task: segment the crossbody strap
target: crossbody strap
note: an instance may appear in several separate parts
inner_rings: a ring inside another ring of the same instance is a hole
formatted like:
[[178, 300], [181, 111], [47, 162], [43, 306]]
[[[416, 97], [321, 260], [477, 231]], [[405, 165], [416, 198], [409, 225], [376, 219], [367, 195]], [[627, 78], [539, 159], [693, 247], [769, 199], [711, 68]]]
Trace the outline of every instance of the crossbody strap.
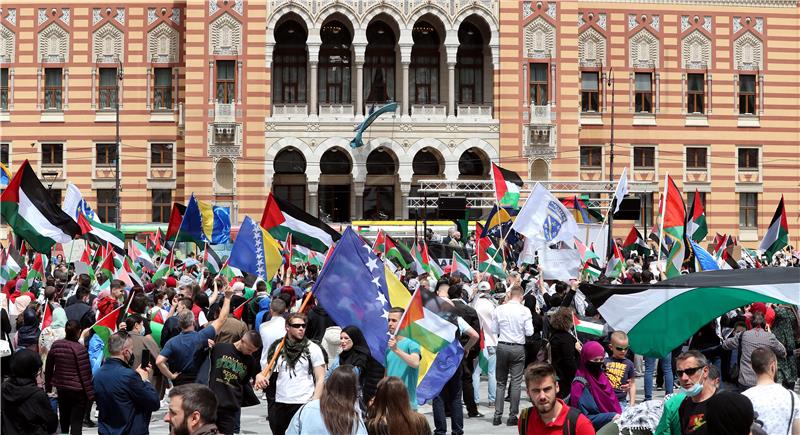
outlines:
[[787, 435], [791, 434], [793, 424], [794, 416], [795, 396], [793, 392], [790, 389], [789, 392], [791, 401], [789, 418], [787, 430]]

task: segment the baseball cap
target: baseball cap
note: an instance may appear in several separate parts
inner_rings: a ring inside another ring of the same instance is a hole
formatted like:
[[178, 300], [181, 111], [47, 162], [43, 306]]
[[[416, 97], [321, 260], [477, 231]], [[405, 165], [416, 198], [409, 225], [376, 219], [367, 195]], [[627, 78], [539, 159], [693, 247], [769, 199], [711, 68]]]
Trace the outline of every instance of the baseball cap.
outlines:
[[478, 291], [490, 291], [491, 287], [489, 283], [485, 281], [483, 281], [479, 283], [477, 287]]

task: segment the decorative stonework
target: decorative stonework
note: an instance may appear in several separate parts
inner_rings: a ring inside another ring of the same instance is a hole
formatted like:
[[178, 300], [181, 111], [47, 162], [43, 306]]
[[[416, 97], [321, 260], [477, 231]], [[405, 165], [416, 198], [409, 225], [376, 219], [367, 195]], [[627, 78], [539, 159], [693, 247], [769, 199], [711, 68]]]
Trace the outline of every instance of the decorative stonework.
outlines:
[[16, 9], [14, 8], [9, 8], [8, 10], [8, 14], [6, 18], [6, 20], [13, 24], [14, 25], [16, 25], [17, 21], [17, 16]]
[[756, 17], [755, 22], [754, 29], [760, 33], [763, 34], [764, 19], [761, 17]]
[[13, 63], [15, 59], [15, 33], [0, 23], [0, 62], [7, 63]]
[[606, 30], [607, 22], [607, 14], [605, 13], [600, 13], [598, 19], [597, 23], [599, 27], [600, 27], [604, 30]]
[[71, 16], [71, 10], [68, 8], [63, 8], [61, 9], [62, 13], [60, 17], [61, 21], [68, 25], [70, 24]]
[[38, 11], [38, 25], [40, 25], [47, 21], [47, 10], [44, 8], [39, 8]]
[[700, 30], [695, 30], [683, 39], [682, 44], [682, 67], [688, 69], [706, 69], [711, 63], [711, 40], [703, 34]]
[[690, 23], [689, 16], [685, 15], [684, 15], [680, 17], [681, 31], [682, 32], [686, 31], [690, 26]]
[[630, 64], [632, 67], [649, 68], [658, 66], [659, 62], [659, 40], [653, 34], [648, 31], [643, 29], [629, 39]]
[[95, 60], [100, 63], [115, 63], [119, 60], [124, 59], [124, 35], [117, 27], [110, 22], [108, 22], [93, 33], [93, 55]]
[[216, 0], [210, 0], [209, 3], [209, 8], [208, 10], [209, 16], [213, 16], [218, 10], [219, 9], [217, 4]]
[[238, 13], [238, 14], [243, 15], [243, 0], [235, 0], [235, 1], [234, 5], [232, 9]]
[[166, 23], [163, 22], [148, 33], [148, 57], [152, 63], [173, 63], [178, 62], [179, 44], [179, 37], [178, 32]]
[[148, 8], [148, 25], [149, 25], [156, 21], [157, 19], [156, 9], [154, 8]]
[[126, 16], [124, 8], [117, 8], [115, 18], [116, 21], [122, 25], [125, 25], [125, 20]]
[[659, 31], [660, 25], [660, 16], [658, 15], [652, 15], [651, 18], [650, 25], [654, 30]]
[[552, 2], [548, 2], [547, 13], [547, 15], [554, 19], [556, 19], [556, 7], [555, 3], [551, 1]]
[[172, 8], [172, 12], [171, 19], [174, 23], [180, 25], [181, 19], [181, 9], [179, 8]]
[[628, 17], [628, 30], [632, 30], [633, 29], [637, 26], [637, 22], [636, 15], [634, 14], [629, 14]]
[[582, 13], [579, 12], [578, 15], [578, 21], [577, 19], [578, 28], [582, 27], [586, 22], [585, 21]]
[[43, 62], [64, 62], [68, 59], [69, 39], [69, 34], [61, 27], [57, 23], [53, 23], [39, 33], [38, 38], [38, 59]]
[[527, 58], [544, 58], [555, 57], [555, 28], [543, 18], [539, 17], [534, 20], [525, 27], [524, 33], [525, 53]]
[[732, 17], [732, 26], [733, 32], [734, 34], [738, 32], [742, 28], [741, 21], [741, 17], [737, 17], [736, 16]]
[[590, 27], [579, 35], [579, 57], [581, 66], [599, 67], [606, 64], [606, 39], [598, 32], [594, 29]]
[[216, 55], [237, 55], [242, 53], [241, 46], [242, 25], [230, 15], [225, 13], [212, 22], [210, 26], [209, 53]]
[[93, 25], [95, 25], [100, 22], [103, 18], [102, 16], [101, 9], [99, 8], [94, 8], [93, 11], [93, 17], [92, 22], [93, 20]]
[[533, 14], [532, 5], [530, 1], [526, 1], [522, 3], [522, 11], [523, 19], [527, 18]]
[[735, 66], [736, 69], [745, 70], [757, 70], [763, 68], [763, 42], [752, 33], [748, 31], [744, 33], [735, 40], [733, 45]]
[[712, 16], [705, 16], [704, 18], [703, 27], [707, 32], [711, 33], [712, 31]]

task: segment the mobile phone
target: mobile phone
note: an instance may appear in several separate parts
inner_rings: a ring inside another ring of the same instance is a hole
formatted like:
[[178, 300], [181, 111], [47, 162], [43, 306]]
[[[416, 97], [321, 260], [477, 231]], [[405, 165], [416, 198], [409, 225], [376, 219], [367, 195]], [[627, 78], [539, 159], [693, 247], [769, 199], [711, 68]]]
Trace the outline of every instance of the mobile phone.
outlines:
[[151, 355], [149, 350], [147, 349], [143, 349], [142, 351], [141, 358], [141, 362], [140, 366], [142, 369], [146, 369], [150, 364]]

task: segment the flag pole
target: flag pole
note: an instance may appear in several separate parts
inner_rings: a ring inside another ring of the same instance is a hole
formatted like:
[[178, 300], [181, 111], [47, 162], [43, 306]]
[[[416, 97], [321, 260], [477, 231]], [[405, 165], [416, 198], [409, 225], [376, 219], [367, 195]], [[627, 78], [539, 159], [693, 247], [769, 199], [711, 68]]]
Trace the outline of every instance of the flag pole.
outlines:
[[661, 199], [660, 221], [659, 226], [660, 224], [659, 240], [658, 249], [657, 266], [661, 265], [660, 264], [662, 242], [664, 238], [663, 230], [664, 224], [664, 215], [667, 201], [668, 185], [668, 172], [666, 172], [664, 180], [664, 192]]

